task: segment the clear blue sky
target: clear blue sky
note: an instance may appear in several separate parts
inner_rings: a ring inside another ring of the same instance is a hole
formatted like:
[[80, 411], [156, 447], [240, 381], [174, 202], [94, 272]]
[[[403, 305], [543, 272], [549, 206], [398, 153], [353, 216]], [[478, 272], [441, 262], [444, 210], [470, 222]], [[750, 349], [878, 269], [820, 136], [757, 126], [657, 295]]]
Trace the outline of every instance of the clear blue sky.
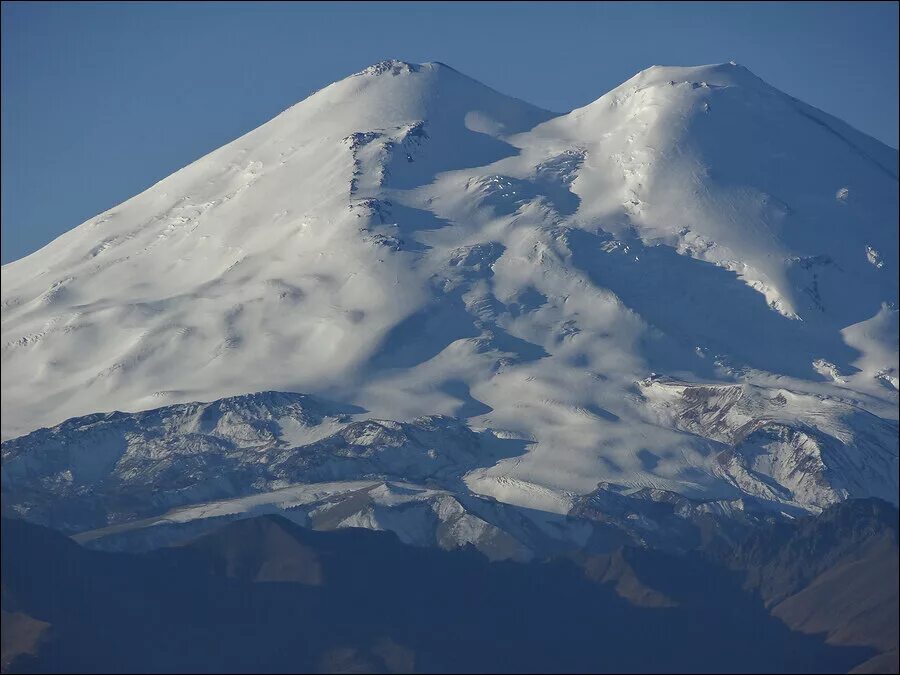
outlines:
[[846, 121], [896, 148], [898, 143], [898, 3], [426, 3], [59, 3], [2, 3], [2, 261], [7, 262], [32, 252], [63, 232], [139, 192], [179, 168], [262, 123], [316, 89], [380, 60], [393, 57], [412, 62], [441, 61], [503, 92], [559, 112], [584, 105], [642, 69], [654, 64], [691, 65], [735, 60], [775, 86]]

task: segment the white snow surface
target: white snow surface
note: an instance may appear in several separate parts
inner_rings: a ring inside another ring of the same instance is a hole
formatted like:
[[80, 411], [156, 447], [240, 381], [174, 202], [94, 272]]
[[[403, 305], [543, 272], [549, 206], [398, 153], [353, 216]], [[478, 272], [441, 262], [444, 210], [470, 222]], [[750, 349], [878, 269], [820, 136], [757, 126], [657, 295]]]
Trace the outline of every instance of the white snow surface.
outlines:
[[[681, 382], [749, 387], [761, 398], [789, 397], [789, 425], [815, 419], [823, 433], [837, 434], [858, 418], [879, 428], [879, 461], [888, 474], [871, 484], [859, 476], [819, 490], [815, 481], [779, 481], [785, 491], [763, 496], [814, 509], [834, 499], [897, 491], [897, 443], [878, 424], [897, 418], [898, 152], [770, 86], [739, 65], [649, 68], [584, 108], [559, 116], [498, 93], [442, 64], [389, 61], [326, 87], [263, 125], [2, 269], [2, 432], [5, 439], [97, 411], [136, 411], [267, 390], [309, 393], [365, 410], [355, 417], [409, 421], [424, 415], [446, 415], [529, 442], [527, 452], [469, 472], [468, 489], [509, 503], [562, 513], [602, 481], [635, 488], [663, 489], [703, 499], [731, 498], [757, 484], [737, 471], [778, 473], [771, 465], [724, 467], [708, 444], [725, 440], [661, 414], [641, 382], [658, 373]], [[285, 419], [279, 427], [287, 444], [306, 445], [337, 431], [339, 424], [312, 429]]]

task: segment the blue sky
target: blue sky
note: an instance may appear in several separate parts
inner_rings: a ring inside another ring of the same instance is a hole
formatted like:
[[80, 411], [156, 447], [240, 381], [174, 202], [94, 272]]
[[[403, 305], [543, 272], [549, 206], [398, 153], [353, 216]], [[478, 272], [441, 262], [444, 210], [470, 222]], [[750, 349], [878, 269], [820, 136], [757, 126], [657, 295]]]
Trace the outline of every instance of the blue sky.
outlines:
[[139, 192], [179, 168], [262, 123], [320, 87], [388, 57], [415, 62], [441, 61], [501, 91], [560, 113], [588, 103], [642, 69], [654, 64], [681, 65], [737, 61], [771, 84], [842, 119], [896, 148], [898, 144], [898, 3], [413, 3], [2, 3], [2, 262], [8, 262], [34, 251], [63, 232]]

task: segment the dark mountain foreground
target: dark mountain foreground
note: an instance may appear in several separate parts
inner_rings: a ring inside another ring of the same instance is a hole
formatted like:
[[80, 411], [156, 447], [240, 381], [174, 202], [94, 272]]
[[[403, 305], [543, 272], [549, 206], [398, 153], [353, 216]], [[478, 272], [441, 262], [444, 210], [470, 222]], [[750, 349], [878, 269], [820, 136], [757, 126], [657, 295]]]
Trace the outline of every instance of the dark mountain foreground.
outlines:
[[359, 529], [320, 532], [302, 528], [276, 515], [237, 521], [186, 545], [134, 555], [87, 550], [58, 532], [20, 520], [2, 520], [2, 672], [851, 672], [897, 672], [898, 600], [898, 511], [880, 500], [856, 500], [833, 506], [818, 516], [758, 528], [731, 549], [677, 555], [628, 547], [607, 555], [585, 555], [532, 563], [492, 562], [473, 549], [451, 551], [403, 545], [393, 534]]

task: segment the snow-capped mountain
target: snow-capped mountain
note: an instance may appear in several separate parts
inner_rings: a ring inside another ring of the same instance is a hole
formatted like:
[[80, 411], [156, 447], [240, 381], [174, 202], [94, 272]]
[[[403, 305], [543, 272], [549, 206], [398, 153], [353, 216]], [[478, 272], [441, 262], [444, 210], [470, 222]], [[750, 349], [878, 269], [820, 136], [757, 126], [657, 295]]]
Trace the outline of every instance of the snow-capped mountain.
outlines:
[[[324, 88], [267, 123], [2, 270], [2, 424], [4, 443], [4, 505], [20, 506], [44, 493], [68, 501], [85, 471], [93, 494], [142, 483], [152, 493], [128, 514], [159, 515], [169, 508], [305, 483], [377, 476], [413, 481], [559, 515], [586, 508], [583, 495], [626, 495], [674, 495], [704, 503], [738, 503], [747, 496], [789, 509], [817, 510], [848, 497], [882, 496], [897, 503], [898, 253], [898, 152], [766, 84], [737, 64], [648, 69], [585, 107], [559, 116], [498, 93], [443, 65], [389, 61]], [[222, 444], [196, 401], [214, 401], [261, 391], [301, 392], [330, 402], [237, 421]], [[157, 413], [94, 415], [108, 410], [155, 411], [178, 424], [146, 424]], [[379, 446], [374, 461], [358, 449]], [[8, 502], [9, 485], [23, 502]]]

